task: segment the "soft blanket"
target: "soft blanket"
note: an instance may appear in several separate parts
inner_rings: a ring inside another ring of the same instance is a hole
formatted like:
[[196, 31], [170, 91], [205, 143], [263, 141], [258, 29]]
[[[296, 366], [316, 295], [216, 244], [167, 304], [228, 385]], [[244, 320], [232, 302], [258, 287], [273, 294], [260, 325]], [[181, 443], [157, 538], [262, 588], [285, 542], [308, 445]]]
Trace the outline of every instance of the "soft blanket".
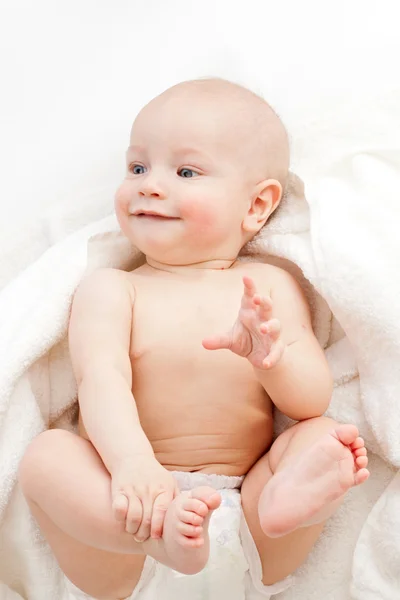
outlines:
[[[399, 312], [400, 282], [398, 275], [399, 243], [396, 227], [400, 221], [395, 195], [378, 205], [379, 177], [372, 178], [372, 173], [395, 178], [391, 165], [400, 162], [400, 157], [393, 152], [385, 163], [370, 156], [348, 156], [344, 164], [336, 164], [324, 178], [316, 178], [305, 199], [302, 182], [295, 176], [288, 194], [278, 213], [257, 239], [244, 250], [243, 260], [261, 259], [280, 264], [292, 272], [304, 287], [313, 311], [314, 328], [334, 374], [335, 390], [328, 414], [340, 420], [356, 423], [372, 454], [372, 477], [365, 485], [351, 492], [340, 510], [330, 521], [305, 567], [299, 572], [295, 588], [281, 595], [284, 600], [292, 598], [346, 600], [351, 598], [393, 600], [400, 595], [398, 491], [400, 484], [399, 476], [394, 474], [400, 463], [400, 404], [396, 401], [399, 392], [400, 324]], [[15, 600], [19, 595], [30, 600], [63, 599], [63, 580], [51, 552], [31, 518], [16, 482], [18, 464], [28, 444], [38, 433], [51, 426], [74, 427], [76, 388], [69, 360], [66, 333], [73, 293], [85, 273], [102, 265], [130, 269], [140, 264], [141, 257], [120, 234], [114, 217], [107, 217], [81, 229], [56, 243], [5, 288], [0, 295], [0, 579], [0, 600]], [[278, 417], [277, 430], [285, 426], [287, 420]]]

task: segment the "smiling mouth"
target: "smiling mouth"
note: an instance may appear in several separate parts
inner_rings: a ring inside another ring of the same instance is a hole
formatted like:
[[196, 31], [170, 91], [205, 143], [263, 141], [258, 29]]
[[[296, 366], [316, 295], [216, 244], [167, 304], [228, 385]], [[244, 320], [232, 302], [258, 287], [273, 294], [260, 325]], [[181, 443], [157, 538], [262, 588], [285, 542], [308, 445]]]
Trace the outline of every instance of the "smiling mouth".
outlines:
[[157, 213], [143, 212], [139, 212], [134, 215], [135, 217], [143, 219], [162, 220], [180, 220], [178, 219], [180, 218], [171, 216], [163, 215]]

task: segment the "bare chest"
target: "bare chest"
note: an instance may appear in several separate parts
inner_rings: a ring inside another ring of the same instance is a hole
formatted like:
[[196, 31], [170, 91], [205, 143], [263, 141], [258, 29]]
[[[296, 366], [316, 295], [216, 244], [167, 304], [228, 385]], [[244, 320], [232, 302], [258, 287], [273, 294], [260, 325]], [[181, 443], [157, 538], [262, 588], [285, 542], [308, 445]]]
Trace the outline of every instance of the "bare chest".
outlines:
[[241, 276], [232, 276], [195, 281], [137, 280], [131, 340], [132, 388], [142, 426], [162, 464], [182, 469], [204, 469], [213, 472], [245, 473], [269, 444], [272, 430], [271, 406], [248, 361], [227, 350], [208, 351], [203, 347], [202, 340], [206, 337], [229, 331], [238, 317], [243, 289]]
[[153, 283], [149, 286], [142, 286], [138, 289], [134, 310], [131, 346], [133, 358], [139, 359], [150, 352], [158, 354], [160, 352], [169, 354], [171, 358], [176, 353], [180, 355], [190, 355], [197, 354], [205, 358], [210, 353], [203, 349], [202, 340], [206, 337], [228, 331], [233, 325], [237, 317], [240, 306], [241, 292], [241, 284], [231, 286], [227, 289], [220, 286], [215, 286], [196, 284], [191, 285], [186, 282], [181, 286], [158, 286]]

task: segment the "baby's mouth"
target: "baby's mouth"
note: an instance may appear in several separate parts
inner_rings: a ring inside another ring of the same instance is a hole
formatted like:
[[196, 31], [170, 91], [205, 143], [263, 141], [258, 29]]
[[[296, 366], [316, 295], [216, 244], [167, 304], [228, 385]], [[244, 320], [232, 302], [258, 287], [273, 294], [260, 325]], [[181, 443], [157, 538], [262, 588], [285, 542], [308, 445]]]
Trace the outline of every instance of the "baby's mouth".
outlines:
[[139, 211], [135, 213], [134, 212], [134, 216], [141, 219], [162, 220], [160, 221], [171, 220], [179, 220], [179, 217], [171, 216], [151, 211]]

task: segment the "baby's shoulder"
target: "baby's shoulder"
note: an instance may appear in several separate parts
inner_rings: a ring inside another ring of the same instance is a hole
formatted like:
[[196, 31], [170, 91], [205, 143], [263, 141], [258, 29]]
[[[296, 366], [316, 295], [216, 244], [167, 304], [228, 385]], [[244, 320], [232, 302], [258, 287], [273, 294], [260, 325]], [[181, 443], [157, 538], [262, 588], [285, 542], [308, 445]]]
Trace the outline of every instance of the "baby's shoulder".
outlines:
[[253, 262], [245, 262], [241, 263], [241, 271], [245, 274], [253, 278], [257, 288], [258, 288], [265, 293], [269, 293], [276, 289], [286, 288], [298, 285], [294, 277], [289, 272], [282, 268], [268, 263], [251, 261]]
[[98, 268], [85, 276], [79, 285], [75, 293], [75, 297], [87, 298], [88, 301], [93, 301], [98, 303], [100, 299], [111, 299], [115, 301], [121, 298], [128, 296], [133, 304], [135, 290], [132, 279], [128, 272], [113, 268]]
[[253, 263], [245, 274], [253, 278], [257, 291], [262, 295], [268, 295], [272, 299], [274, 315], [285, 325], [287, 331], [290, 331], [300, 323], [305, 323], [310, 324], [310, 310], [306, 296], [300, 284], [294, 276], [284, 269], [277, 266], [266, 263]]

